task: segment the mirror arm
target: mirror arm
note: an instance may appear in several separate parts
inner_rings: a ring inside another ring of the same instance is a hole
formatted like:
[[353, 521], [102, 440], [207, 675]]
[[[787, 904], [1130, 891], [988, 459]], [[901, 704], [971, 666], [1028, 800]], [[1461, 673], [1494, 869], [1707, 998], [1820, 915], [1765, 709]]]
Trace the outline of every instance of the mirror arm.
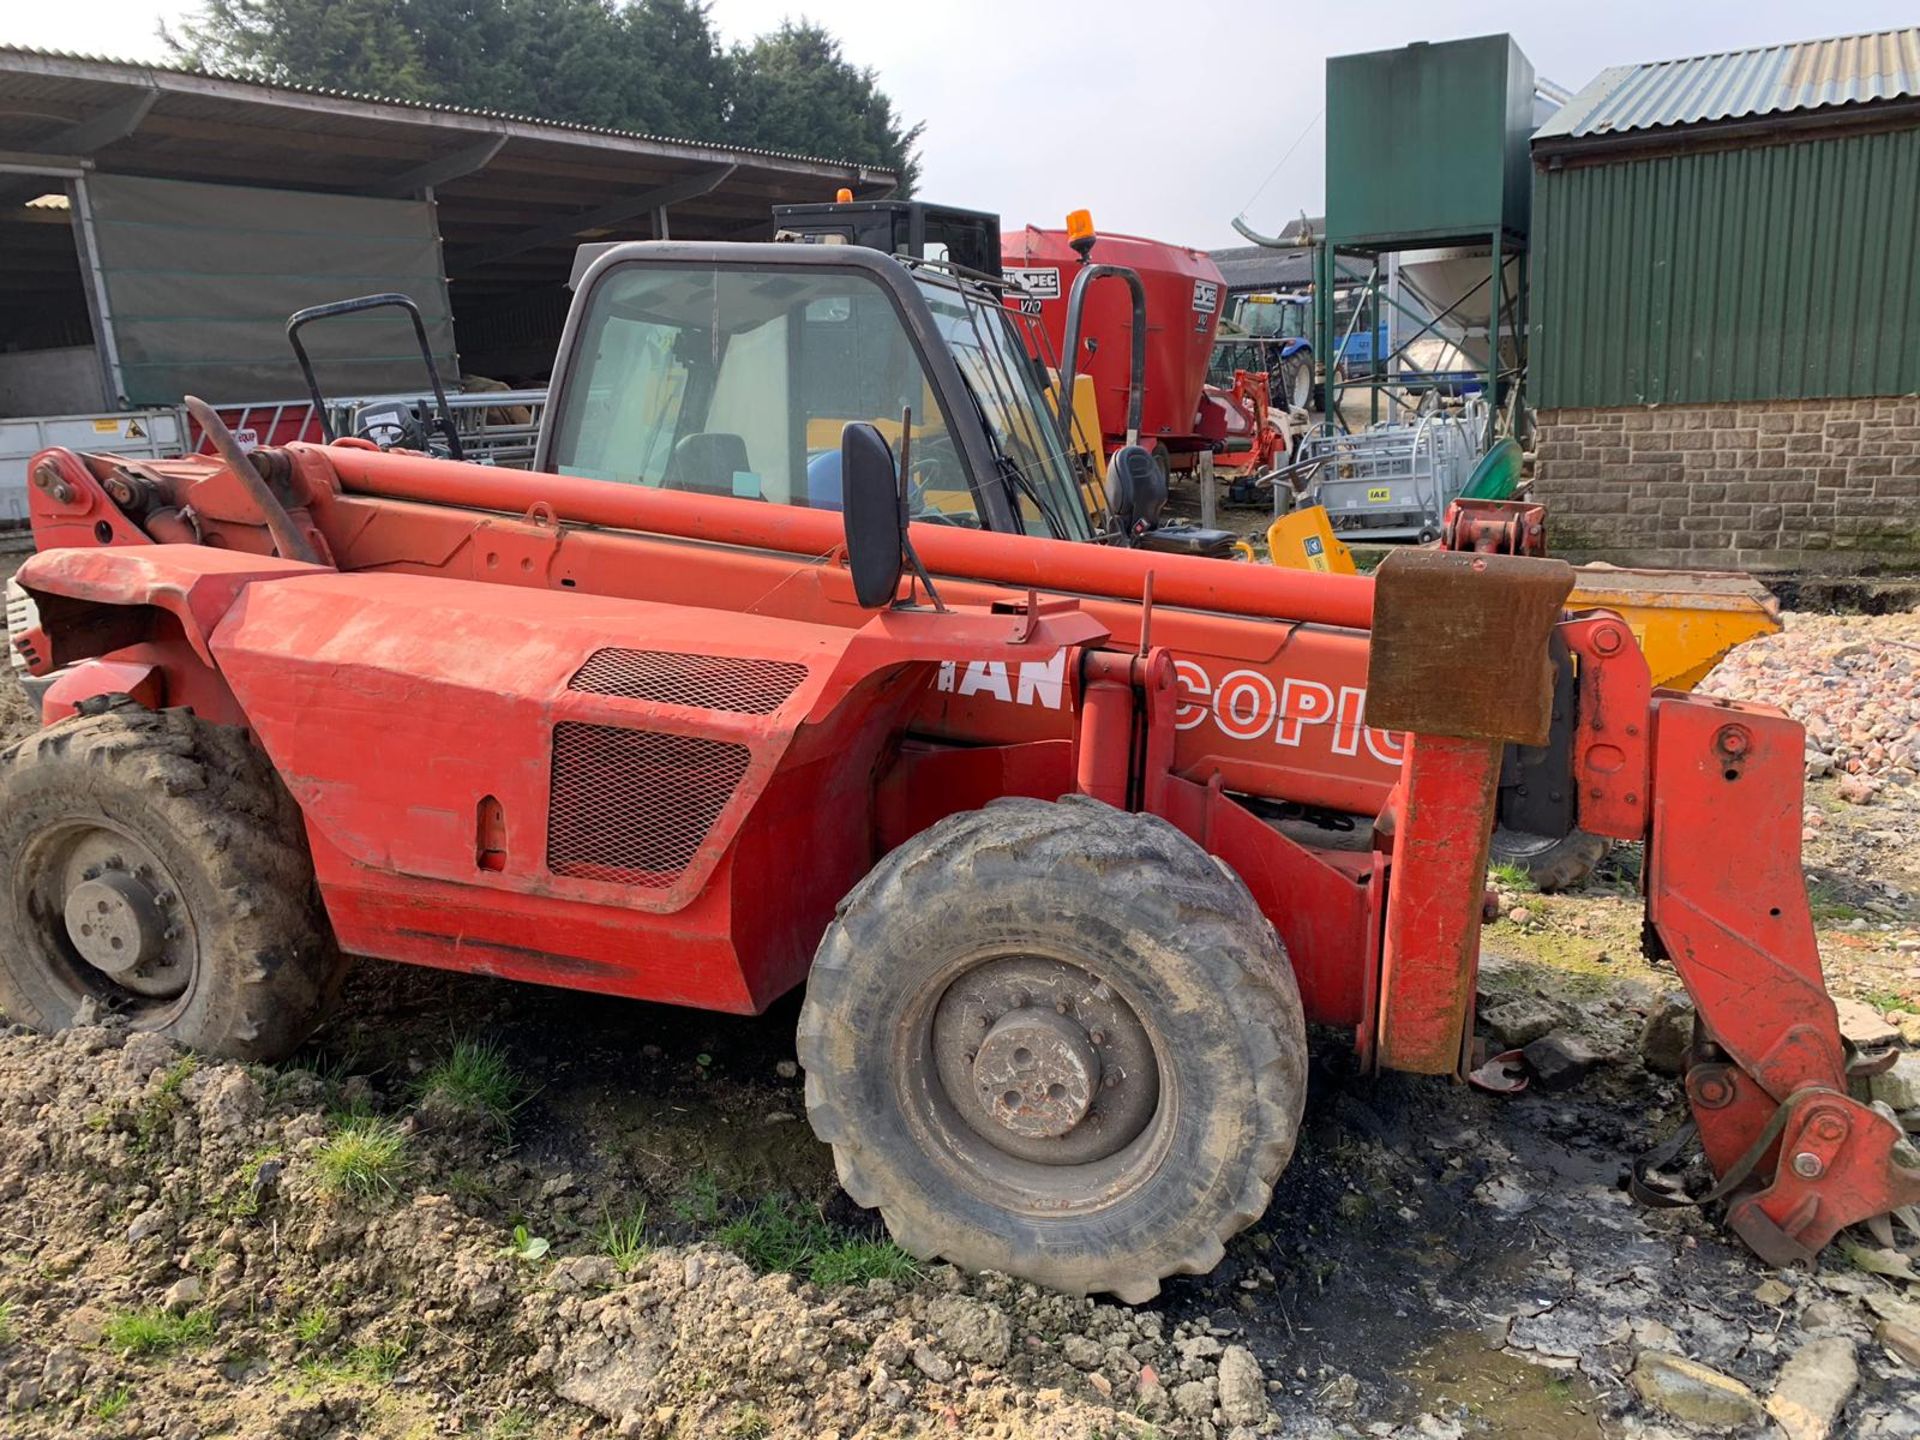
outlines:
[[898, 475], [898, 526], [903, 555], [919, 585], [924, 587], [936, 611], [944, 614], [947, 610], [910, 538], [910, 509], [912, 410], [910, 405], [903, 408]]

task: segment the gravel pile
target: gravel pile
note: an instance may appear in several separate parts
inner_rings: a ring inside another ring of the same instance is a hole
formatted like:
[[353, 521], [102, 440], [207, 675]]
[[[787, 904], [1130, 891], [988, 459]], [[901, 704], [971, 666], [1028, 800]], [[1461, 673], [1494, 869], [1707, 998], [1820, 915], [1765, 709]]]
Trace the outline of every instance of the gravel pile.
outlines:
[[1807, 727], [1808, 778], [1834, 773], [1842, 776], [1841, 797], [1861, 804], [1884, 785], [1910, 786], [1920, 777], [1920, 611], [1877, 616], [1837, 616], [1789, 613], [1783, 633], [1752, 641], [1733, 651], [1699, 687], [1700, 694], [1779, 705]]

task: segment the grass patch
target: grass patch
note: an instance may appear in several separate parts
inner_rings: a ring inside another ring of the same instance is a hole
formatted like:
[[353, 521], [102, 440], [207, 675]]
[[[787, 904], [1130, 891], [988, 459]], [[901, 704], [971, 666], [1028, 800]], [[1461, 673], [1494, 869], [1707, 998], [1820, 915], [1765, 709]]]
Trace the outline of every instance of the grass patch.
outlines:
[[653, 1248], [646, 1229], [647, 1208], [644, 1202], [624, 1219], [617, 1219], [609, 1212], [604, 1215], [597, 1237], [600, 1252], [611, 1260], [621, 1275], [628, 1275], [648, 1256]]
[[17, 1311], [17, 1302], [10, 1301], [0, 1302], [0, 1348], [11, 1346], [16, 1338], [14, 1322]]
[[1863, 917], [1863, 912], [1845, 899], [1835, 887], [1825, 881], [1815, 880], [1808, 884], [1808, 897], [1811, 914], [1816, 923], [1843, 923]]
[[504, 1131], [510, 1129], [514, 1114], [525, 1102], [525, 1085], [512, 1066], [504, 1049], [493, 1041], [462, 1037], [455, 1040], [449, 1053], [422, 1076], [418, 1089], [421, 1100], [434, 1100], [451, 1108], [481, 1115]]
[[267, 1146], [258, 1150], [237, 1172], [235, 1185], [221, 1196], [215, 1206], [216, 1211], [230, 1218], [243, 1219], [256, 1216], [261, 1208], [261, 1170], [270, 1163], [283, 1160], [283, 1154], [277, 1147]]
[[1510, 891], [1525, 893], [1535, 893], [1538, 887], [1524, 866], [1510, 861], [1494, 861], [1489, 866], [1489, 874], [1498, 887]]
[[793, 1202], [767, 1198], [717, 1229], [714, 1239], [761, 1271], [785, 1271], [805, 1276], [824, 1286], [842, 1286], [881, 1278], [898, 1279], [919, 1273], [914, 1261], [890, 1241], [851, 1236], [829, 1225], [817, 1211], [805, 1209]]
[[723, 1224], [714, 1235], [716, 1241], [742, 1257], [757, 1270], [801, 1272], [821, 1246], [832, 1238], [822, 1218], [775, 1199], [763, 1199], [742, 1215]]
[[127, 1356], [164, 1354], [203, 1343], [212, 1337], [214, 1330], [213, 1316], [206, 1310], [194, 1310], [179, 1314], [155, 1307], [116, 1315], [109, 1319], [103, 1330], [103, 1340], [111, 1348]]
[[748, 1403], [739, 1410], [728, 1424], [723, 1433], [730, 1440], [764, 1440], [773, 1433], [772, 1421], [754, 1404]]
[[490, 1421], [483, 1432], [487, 1440], [530, 1440], [535, 1434], [535, 1420], [524, 1410], [514, 1407], [502, 1412]]
[[1855, 998], [1882, 1013], [1895, 1010], [1906, 1011], [1913, 1011], [1920, 1008], [1920, 1004], [1899, 992], [1891, 990], [1878, 989], [1858, 992]]
[[300, 1343], [310, 1345], [324, 1338], [332, 1326], [334, 1318], [331, 1308], [322, 1303], [308, 1306], [296, 1317], [293, 1326], [294, 1336]]
[[311, 1382], [317, 1384], [334, 1383], [385, 1386], [395, 1378], [412, 1346], [411, 1338], [398, 1338], [352, 1346], [337, 1356], [310, 1359], [301, 1365], [302, 1374]]
[[371, 1116], [346, 1117], [314, 1155], [324, 1192], [345, 1194], [360, 1200], [369, 1200], [393, 1193], [407, 1166], [407, 1138], [391, 1121]]
[[184, 1083], [194, 1074], [197, 1067], [194, 1057], [187, 1055], [177, 1060], [166, 1070], [152, 1092], [143, 1098], [135, 1115], [136, 1144], [141, 1151], [153, 1148], [171, 1127], [182, 1106]]
[[675, 1197], [672, 1207], [675, 1218], [686, 1224], [709, 1228], [720, 1224], [724, 1217], [722, 1194], [716, 1177], [710, 1171], [699, 1171], [694, 1174], [681, 1194]]
[[127, 1410], [132, 1402], [134, 1393], [131, 1385], [121, 1385], [99, 1396], [92, 1404], [91, 1411], [95, 1418], [104, 1421], [111, 1421]]
[[850, 1239], [824, 1248], [813, 1257], [810, 1268], [811, 1277], [816, 1284], [830, 1288], [864, 1283], [874, 1280], [910, 1281], [921, 1273], [917, 1262], [890, 1240]]

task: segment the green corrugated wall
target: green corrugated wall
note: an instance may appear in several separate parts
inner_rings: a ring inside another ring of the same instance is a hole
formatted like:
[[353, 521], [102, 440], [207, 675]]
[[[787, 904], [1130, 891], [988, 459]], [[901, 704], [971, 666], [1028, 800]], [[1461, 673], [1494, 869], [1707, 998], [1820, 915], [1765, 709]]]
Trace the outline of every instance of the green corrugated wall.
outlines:
[[1729, 149], [1656, 154], [1613, 161], [1571, 160], [1562, 169], [1535, 168], [1533, 402], [1540, 408], [1908, 394], [1920, 390], [1920, 127]]

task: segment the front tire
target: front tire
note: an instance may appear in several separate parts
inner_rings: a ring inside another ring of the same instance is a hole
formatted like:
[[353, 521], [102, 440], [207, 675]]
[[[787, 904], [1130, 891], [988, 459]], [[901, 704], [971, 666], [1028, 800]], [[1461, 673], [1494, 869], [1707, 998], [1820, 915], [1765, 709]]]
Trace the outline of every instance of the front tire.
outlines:
[[1557, 893], [1582, 885], [1611, 851], [1611, 840], [1576, 829], [1561, 837], [1537, 835], [1497, 826], [1493, 831], [1490, 844], [1490, 860], [1520, 867], [1541, 893]]
[[199, 722], [183, 709], [152, 713], [124, 700], [36, 732], [0, 759], [0, 852], [13, 862], [0, 887], [0, 1006], [11, 1019], [49, 1032], [112, 1013], [183, 1046], [237, 1060], [276, 1060], [296, 1049], [318, 1022], [340, 979], [341, 963], [319, 902], [299, 813], [264, 756], [240, 731]]
[[1306, 1043], [1298, 989], [1279, 939], [1241, 882], [1166, 822], [1075, 797], [1057, 803], [1011, 798], [943, 821], [888, 855], [845, 899], [817, 954], [798, 1031], [810, 1121], [834, 1152], [842, 1185], [858, 1204], [880, 1210], [896, 1240], [913, 1255], [1004, 1272], [1071, 1293], [1110, 1292], [1133, 1304], [1153, 1297], [1163, 1276], [1212, 1270], [1228, 1238], [1259, 1218], [1293, 1149], [1305, 1099]]

